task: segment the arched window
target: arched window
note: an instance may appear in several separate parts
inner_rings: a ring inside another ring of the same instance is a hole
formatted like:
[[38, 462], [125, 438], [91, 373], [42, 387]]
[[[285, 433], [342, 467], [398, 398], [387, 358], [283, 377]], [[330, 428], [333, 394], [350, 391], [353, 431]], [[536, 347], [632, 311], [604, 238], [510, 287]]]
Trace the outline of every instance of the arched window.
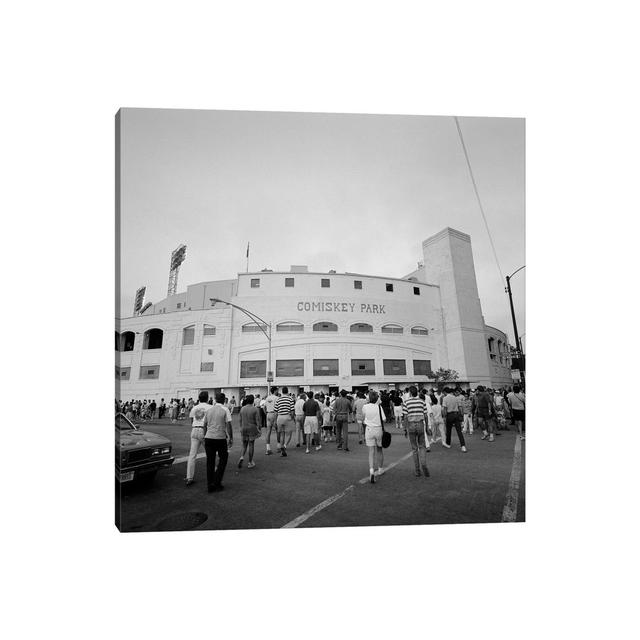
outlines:
[[115, 351], [119, 351], [120, 349], [120, 335], [116, 330], [115, 335]]
[[397, 325], [387, 324], [389, 325], [385, 325], [381, 328], [381, 332], [384, 334], [403, 334], [403, 327]]
[[313, 331], [324, 332], [337, 332], [338, 328], [336, 324], [331, 322], [318, 322], [313, 325]]
[[303, 332], [304, 328], [303, 324], [296, 322], [283, 322], [276, 325], [276, 332]]
[[143, 349], [161, 349], [163, 341], [163, 330], [156, 328], [148, 329], [144, 334]]
[[203, 336], [215, 336], [216, 334], [216, 327], [211, 325], [205, 324], [203, 330]]
[[263, 324], [259, 326], [255, 323], [250, 323], [242, 326], [242, 333], [253, 333], [257, 332], [262, 333], [263, 330], [267, 332], [267, 325]]
[[191, 325], [183, 329], [183, 333], [182, 344], [184, 346], [193, 346], [195, 339], [195, 325]]
[[350, 332], [373, 332], [373, 328], [372, 325], [365, 323], [355, 323], [350, 326]]
[[126, 331], [121, 334], [120, 339], [120, 351], [133, 351], [134, 347], [135, 339], [135, 334], [130, 331]]
[[411, 328], [411, 334], [413, 335], [426, 336], [428, 335], [428, 331], [425, 327], [419, 326], [415, 326]]

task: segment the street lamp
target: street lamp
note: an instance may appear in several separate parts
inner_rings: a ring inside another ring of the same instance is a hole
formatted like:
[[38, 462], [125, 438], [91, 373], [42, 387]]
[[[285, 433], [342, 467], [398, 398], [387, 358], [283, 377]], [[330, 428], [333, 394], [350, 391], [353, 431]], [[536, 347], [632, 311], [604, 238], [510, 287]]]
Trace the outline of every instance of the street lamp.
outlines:
[[514, 271], [510, 276], [506, 276], [506, 285], [505, 291], [508, 293], [512, 318], [516, 347], [516, 351], [518, 355], [519, 365], [519, 369], [523, 378], [524, 370], [523, 354], [522, 352], [521, 343], [518, 334], [516, 319], [515, 315], [510, 282], [511, 278], [517, 273], [526, 267], [526, 264]]
[[[267, 382], [267, 393], [268, 395], [270, 385], [273, 381], [273, 377], [271, 369], [272, 341], [272, 327], [271, 322], [267, 322], [252, 312], [233, 303], [216, 298], [210, 298], [211, 304], [220, 303], [225, 304], [237, 309], [247, 315], [265, 336], [268, 342], [268, 353]], [[268, 327], [268, 331], [264, 330], [266, 325]]]

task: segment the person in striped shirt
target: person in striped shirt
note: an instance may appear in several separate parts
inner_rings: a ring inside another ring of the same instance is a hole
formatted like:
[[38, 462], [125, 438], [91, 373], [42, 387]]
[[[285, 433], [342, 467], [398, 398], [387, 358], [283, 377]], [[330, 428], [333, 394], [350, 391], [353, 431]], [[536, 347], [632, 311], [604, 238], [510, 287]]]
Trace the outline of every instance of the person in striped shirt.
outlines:
[[406, 422], [406, 427], [411, 445], [416, 477], [424, 476], [429, 478], [430, 474], [426, 462], [425, 429], [425, 416], [426, 406], [425, 401], [418, 397], [417, 389], [414, 385], [409, 388], [409, 397], [402, 405], [404, 418]]
[[289, 394], [287, 387], [282, 387], [282, 395], [278, 397], [275, 403], [275, 411], [277, 415], [276, 423], [278, 448], [282, 457], [287, 457], [286, 449], [292, 438], [293, 433], [295, 429], [294, 414], [294, 408], [295, 404], [294, 400]]

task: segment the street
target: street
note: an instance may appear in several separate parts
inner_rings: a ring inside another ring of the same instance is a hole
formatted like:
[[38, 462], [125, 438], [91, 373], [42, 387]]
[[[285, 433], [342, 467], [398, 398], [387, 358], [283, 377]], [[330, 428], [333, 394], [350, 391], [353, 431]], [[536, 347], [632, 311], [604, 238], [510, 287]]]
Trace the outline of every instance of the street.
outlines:
[[305, 454], [305, 448], [290, 447], [286, 459], [275, 452], [275, 435], [271, 439], [274, 455], [266, 457], [264, 435], [256, 441], [255, 469], [236, 468], [241, 449], [238, 417], [234, 414], [234, 441], [223, 482], [225, 491], [207, 494], [205, 457], [198, 458], [194, 485], [185, 487], [186, 458], [190, 444], [190, 421], [142, 423], [139, 427], [171, 438], [176, 461], [171, 468], [160, 470], [152, 483], [136, 482], [123, 485], [121, 504], [121, 531], [140, 531], [198, 529], [249, 529], [258, 528], [352, 526], [501, 522], [508, 494], [514, 504], [513, 468], [514, 450], [522, 445], [521, 465], [516, 480], [514, 520], [525, 520], [524, 442], [519, 441], [515, 430], [501, 432], [492, 443], [482, 440], [479, 431], [467, 437], [467, 453], [460, 452], [454, 431], [451, 450], [435, 443], [426, 457], [431, 478], [415, 477], [408, 438], [391, 426], [392, 444], [384, 452], [385, 474], [372, 486], [368, 481], [368, 449], [358, 443], [355, 423], [350, 423], [349, 452], [337, 450], [335, 443], [323, 444], [323, 450]]

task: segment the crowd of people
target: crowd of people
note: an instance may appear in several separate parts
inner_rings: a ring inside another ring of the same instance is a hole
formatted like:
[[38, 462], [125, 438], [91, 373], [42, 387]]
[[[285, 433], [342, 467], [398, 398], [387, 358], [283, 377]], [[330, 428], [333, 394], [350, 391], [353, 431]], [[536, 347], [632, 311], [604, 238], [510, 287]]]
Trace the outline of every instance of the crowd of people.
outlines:
[[[369, 480], [373, 485], [384, 472], [383, 436], [386, 424], [393, 425], [409, 439], [416, 477], [430, 477], [426, 456], [433, 444], [439, 443], [447, 449], [451, 448], [452, 434], [455, 429], [461, 452], [468, 452], [464, 436], [478, 430], [482, 432], [481, 439], [493, 443], [497, 434], [515, 424], [521, 439], [525, 438], [525, 396], [521, 387], [495, 390], [479, 385], [475, 389], [467, 390], [446, 387], [442, 390], [408, 387], [404, 391], [390, 390], [349, 393], [345, 390], [328, 394], [310, 391], [295, 394], [286, 387], [272, 387], [266, 397], [250, 394], [242, 398], [239, 412], [242, 449], [236, 466], [241, 470], [247, 457], [247, 469], [255, 468], [255, 442], [264, 432], [266, 456], [273, 455], [271, 442], [275, 432], [276, 454], [286, 458], [289, 447], [304, 448], [306, 454], [322, 451], [323, 446], [335, 441], [337, 450], [349, 452], [349, 422], [357, 424], [358, 444], [368, 446]], [[129, 419], [150, 420], [167, 416], [173, 421], [191, 419], [191, 442], [185, 481], [188, 487], [194, 483], [197, 456], [201, 448], [205, 449], [208, 491], [213, 492], [224, 490], [222, 482], [233, 442], [232, 414], [236, 406], [235, 395], [228, 399], [223, 392], [210, 397], [208, 391], [201, 391], [197, 400], [171, 399], [168, 403], [143, 400], [116, 401], [116, 411], [124, 413]]]

